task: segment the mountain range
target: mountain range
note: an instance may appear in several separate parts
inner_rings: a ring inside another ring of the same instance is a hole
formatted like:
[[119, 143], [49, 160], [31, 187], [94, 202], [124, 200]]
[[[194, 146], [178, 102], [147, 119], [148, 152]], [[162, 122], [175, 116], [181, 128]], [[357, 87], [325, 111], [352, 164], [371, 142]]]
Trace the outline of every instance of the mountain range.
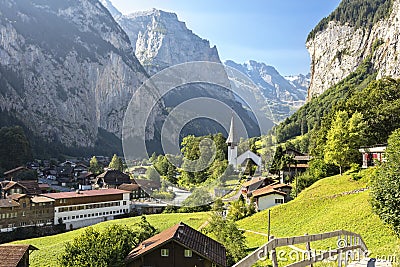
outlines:
[[[120, 142], [124, 113], [133, 94], [141, 84], [153, 74], [173, 65], [191, 61], [205, 61], [220, 62], [217, 48], [188, 29], [184, 22], [179, 21], [176, 14], [153, 9], [154, 10], [127, 15], [123, 15], [107, 0], [71, 0], [65, 1], [43, 0], [0, 1], [0, 4], [0, 108], [0, 126], [19, 125], [23, 126], [30, 140], [34, 150], [49, 154], [53, 150], [63, 154], [99, 153], [120, 150]], [[293, 112], [296, 106], [304, 101], [307, 79], [302, 76], [298, 76], [302, 81], [293, 77], [288, 80], [284, 78], [273, 68], [261, 63], [251, 61], [242, 65], [231, 62], [226, 63], [245, 72], [258, 86], [260, 91], [251, 93], [265, 97], [260, 106], [273, 105], [272, 114], [268, 115], [271, 121], [279, 121]], [[243, 106], [231, 95], [226, 95], [211, 91], [201, 92], [205, 89], [194, 86], [184, 93], [177, 91], [174, 97], [167, 97], [157, 105], [149, 120], [154, 126], [151, 138], [156, 139], [160, 131], [157, 125], [161, 125], [169, 106], [173, 106], [173, 101], [185, 99], [191, 94], [199, 96], [203, 94], [214, 97], [233, 107], [244, 119], [253, 136], [257, 134], [255, 130], [256, 124]], [[211, 131], [221, 131], [220, 127], [203, 122], [193, 127], [198, 135]], [[142, 95], [145, 100], [149, 95]]]

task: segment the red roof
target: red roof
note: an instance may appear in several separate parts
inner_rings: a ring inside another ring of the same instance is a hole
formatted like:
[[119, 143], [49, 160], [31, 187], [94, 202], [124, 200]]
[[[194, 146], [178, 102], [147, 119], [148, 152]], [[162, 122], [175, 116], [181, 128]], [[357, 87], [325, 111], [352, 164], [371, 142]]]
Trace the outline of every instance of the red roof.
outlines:
[[265, 195], [274, 194], [279, 194], [285, 196], [286, 194], [285, 192], [279, 191], [279, 189], [285, 187], [290, 187], [291, 189], [291, 186], [286, 184], [274, 184], [276, 185], [272, 185], [262, 188], [258, 189], [254, 191], [253, 190], [252, 196], [256, 197]]
[[28, 250], [38, 250], [37, 248], [31, 245], [12, 245], [8, 244], [6, 245], [0, 245], [0, 267], [14, 267], [19, 266], [18, 264]]
[[130, 192], [122, 190], [116, 189], [101, 189], [99, 190], [92, 190], [78, 191], [68, 192], [52, 193], [40, 194], [43, 196], [54, 199], [79, 198], [80, 197], [100, 196], [107, 195], [112, 195], [128, 193]]
[[207, 236], [181, 222], [178, 224], [146, 240], [141, 243], [131, 251], [125, 260], [127, 263], [131, 262], [158, 247], [172, 240], [191, 250], [197, 254], [221, 266], [226, 266], [226, 249], [221, 244]]

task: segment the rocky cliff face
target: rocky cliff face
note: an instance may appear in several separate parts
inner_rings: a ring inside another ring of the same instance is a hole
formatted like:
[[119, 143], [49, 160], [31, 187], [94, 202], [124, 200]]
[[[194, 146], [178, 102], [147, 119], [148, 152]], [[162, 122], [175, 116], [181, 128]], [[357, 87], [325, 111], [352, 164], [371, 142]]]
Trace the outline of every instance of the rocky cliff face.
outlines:
[[306, 44], [311, 57], [311, 83], [308, 94], [308, 97], [318, 96], [330, 87], [336, 84], [354, 71], [365, 58], [372, 54], [372, 62], [378, 73], [378, 78], [385, 76], [390, 76], [396, 78], [400, 78], [400, 61], [398, 48], [400, 44], [400, 0], [393, 0], [390, 14], [377, 22], [371, 27], [359, 27], [351, 26], [347, 23], [342, 23], [335, 21], [330, 21], [326, 29], [318, 32]]
[[202, 39], [187, 28], [184, 22], [179, 21], [176, 14], [154, 9], [150, 11], [139, 12], [124, 16], [116, 16], [115, 18], [128, 35], [130, 39], [136, 55], [139, 60], [149, 73], [153, 74], [169, 66], [186, 62], [195, 61], [205, 61], [220, 62], [219, 56], [216, 47], [210, 47], [209, 41]]
[[64, 1], [44, 0], [11, 0], [0, 2], [0, 110], [7, 111], [24, 123], [33, 133], [43, 137], [48, 141], [57, 141], [69, 146], [89, 147], [94, 145], [99, 127], [120, 136], [125, 109], [134, 91], [148, 75], [134, 55], [127, 35], [113, 19], [109, 12], [96, 0], [68, 0]]

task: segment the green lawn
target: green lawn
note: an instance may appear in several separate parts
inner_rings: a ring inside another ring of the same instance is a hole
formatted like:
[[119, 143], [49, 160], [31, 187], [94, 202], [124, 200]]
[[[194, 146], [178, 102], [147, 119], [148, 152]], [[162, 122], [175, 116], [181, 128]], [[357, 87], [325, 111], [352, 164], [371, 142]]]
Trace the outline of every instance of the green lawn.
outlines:
[[[84, 228], [52, 236], [30, 239], [14, 242], [20, 244], [30, 244], [36, 246], [40, 250], [32, 252], [30, 261], [32, 267], [53, 267], [58, 266], [57, 262], [57, 258], [64, 249], [64, 244], [80, 234], [84, 231]], [[160, 231], [164, 230], [182, 221], [183, 222], [196, 229], [200, 227], [209, 217], [208, 213], [202, 212], [204, 213], [176, 214], [164, 214], [150, 215], [146, 216], [147, 220]], [[104, 228], [112, 224], [132, 225], [139, 221], [140, 217], [131, 218], [109, 221], [97, 224], [94, 227], [98, 229]]]
[[[336, 176], [323, 179], [301, 193], [298, 198], [288, 203], [271, 209], [271, 235], [278, 237], [286, 237], [298, 235], [320, 233], [342, 229], [354, 232], [360, 234], [363, 238], [373, 256], [390, 255], [398, 254], [400, 250], [400, 239], [396, 237], [392, 230], [381, 222], [377, 215], [373, 214], [369, 201], [369, 191], [355, 194], [343, 195], [344, 192], [348, 192], [366, 187], [368, 182], [367, 172], [363, 172], [364, 178], [359, 181], [352, 181], [350, 175]], [[267, 233], [267, 223], [268, 213], [265, 211], [239, 221], [239, 227], [243, 229], [253, 230], [258, 232]], [[249, 247], [254, 249], [267, 242], [267, 238], [260, 235], [248, 233], [246, 235]], [[312, 248], [319, 249], [325, 249], [329, 247], [335, 247], [336, 240], [329, 240], [325, 242], [316, 242], [311, 244]]]

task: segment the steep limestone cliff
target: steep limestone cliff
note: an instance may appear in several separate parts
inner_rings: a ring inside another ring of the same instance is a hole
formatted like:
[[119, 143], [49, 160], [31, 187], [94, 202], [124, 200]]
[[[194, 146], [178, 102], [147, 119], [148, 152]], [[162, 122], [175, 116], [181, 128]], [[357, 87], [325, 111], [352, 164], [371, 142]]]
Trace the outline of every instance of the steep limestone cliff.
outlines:
[[312, 37], [306, 43], [311, 59], [311, 82], [308, 94], [309, 99], [314, 96], [318, 96], [330, 87], [342, 80], [357, 68], [362, 61], [368, 56], [372, 56], [372, 62], [378, 74], [377, 78], [388, 76], [396, 78], [400, 78], [400, 60], [398, 47], [400, 47], [400, 0], [391, 0], [384, 1], [380, 0], [382, 6], [390, 4], [390, 8], [384, 10], [389, 12], [376, 21], [370, 27], [356, 26], [351, 23], [345, 23], [334, 20], [329, 21], [323, 30], [314, 32]]
[[89, 147], [94, 145], [100, 127], [119, 136], [121, 133], [122, 121], [125, 109], [134, 91], [148, 75], [134, 55], [128, 37], [106, 9], [97, 0], [71, 0], [65, 1], [43, 0], [12, 0], [0, 2], [0, 110], [8, 112], [21, 121], [35, 134], [50, 142], [60, 142], [66, 146]]

